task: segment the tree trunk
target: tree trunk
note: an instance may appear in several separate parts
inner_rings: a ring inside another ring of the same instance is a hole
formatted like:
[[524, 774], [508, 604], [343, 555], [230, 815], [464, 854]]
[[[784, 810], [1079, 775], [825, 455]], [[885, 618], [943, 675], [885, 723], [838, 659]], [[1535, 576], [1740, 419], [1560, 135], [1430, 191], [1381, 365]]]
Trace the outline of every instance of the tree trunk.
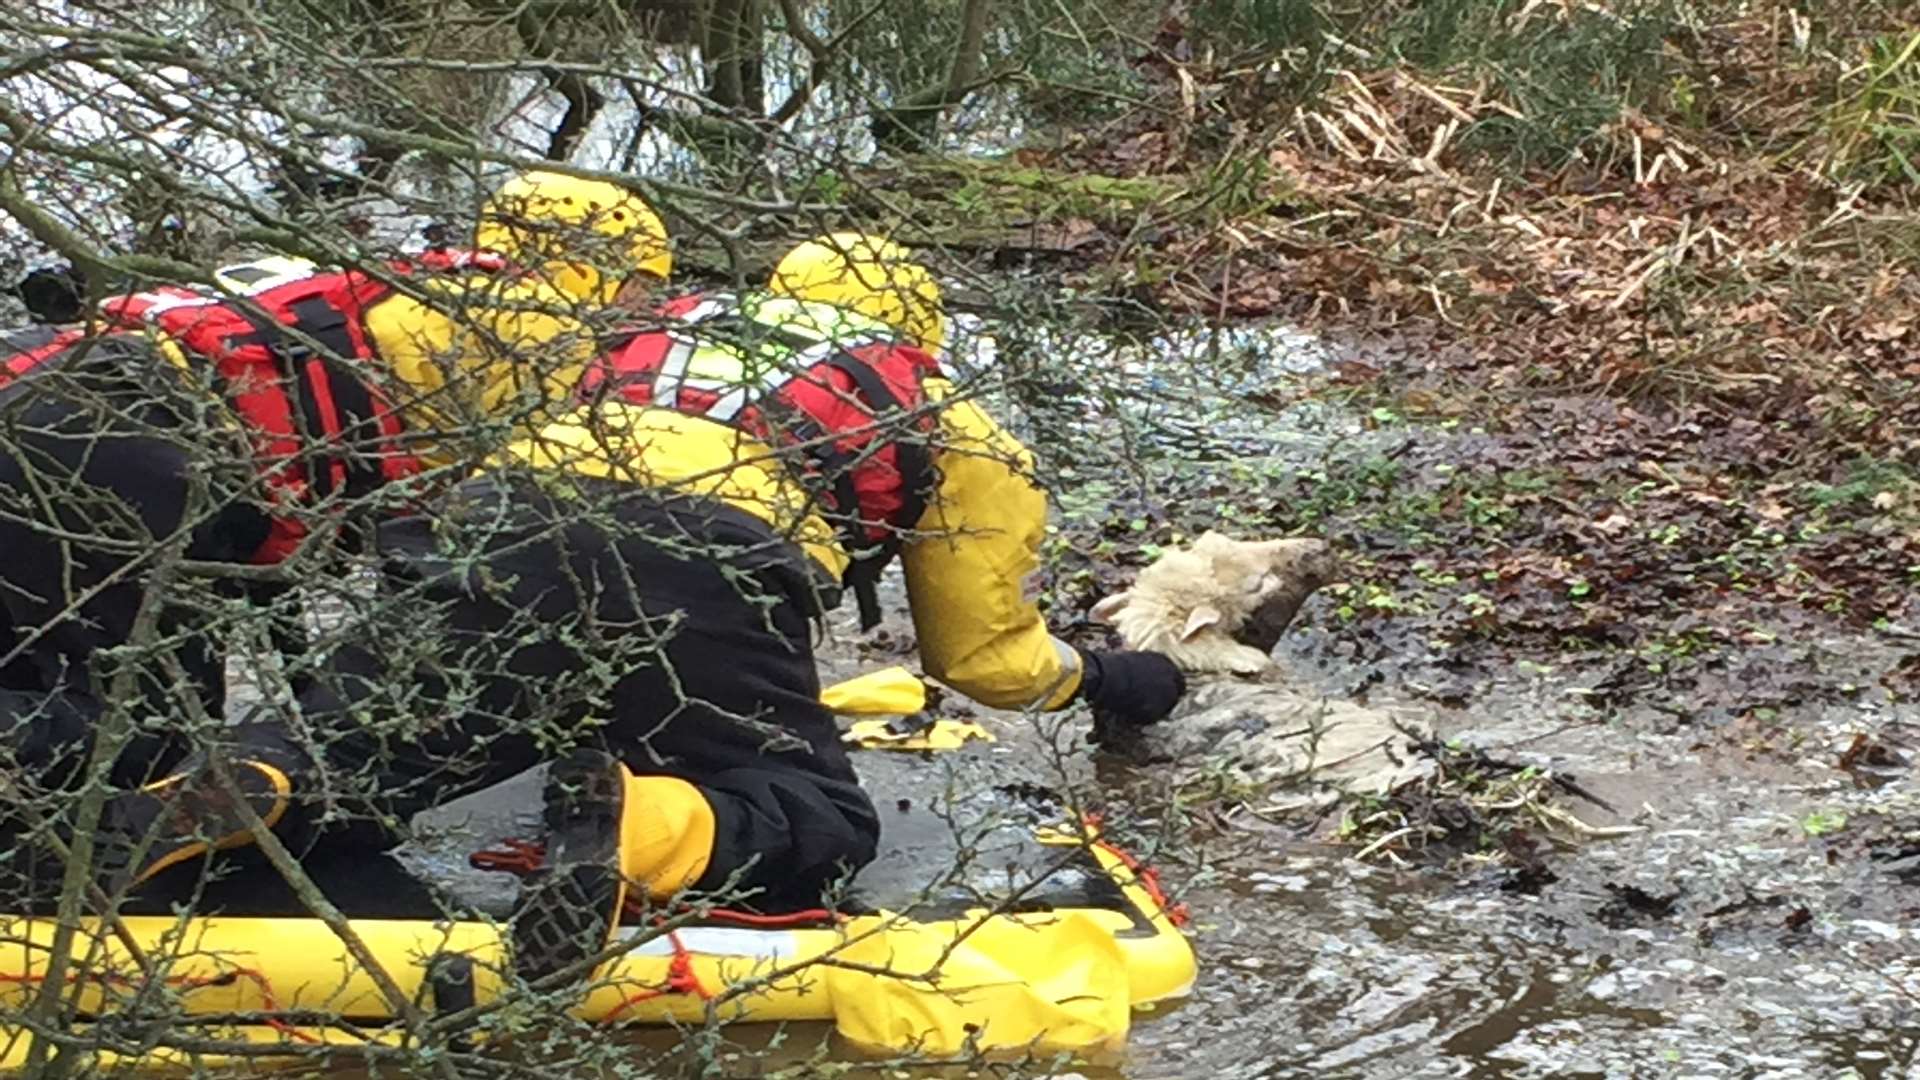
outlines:
[[977, 87], [982, 75], [984, 40], [990, 21], [992, 0], [966, 0], [956, 42], [953, 62], [943, 83], [918, 91], [894, 108], [876, 114], [870, 124], [873, 135], [882, 149], [896, 153], [929, 149], [937, 134], [938, 123], [945, 110], [960, 103]]
[[737, 60], [740, 67], [743, 102], [752, 116], [758, 117], [764, 114], [766, 107], [764, 47], [766, 8], [765, 0], [745, 0], [742, 17], [736, 29], [735, 44]]
[[752, 0], [712, 0], [706, 14], [701, 45], [708, 78], [707, 97], [717, 105], [728, 110], [740, 110], [746, 105], [747, 99], [740, 41]]
[[[541, 72], [549, 85], [566, 99], [569, 106], [551, 135], [545, 156], [551, 160], [565, 160], [604, 104], [604, 98], [584, 75], [547, 67]], [[516, 32], [532, 60], [558, 60], [562, 52], [560, 37], [555, 26], [562, 16], [559, 12], [530, 6], [521, 11], [515, 22]]]

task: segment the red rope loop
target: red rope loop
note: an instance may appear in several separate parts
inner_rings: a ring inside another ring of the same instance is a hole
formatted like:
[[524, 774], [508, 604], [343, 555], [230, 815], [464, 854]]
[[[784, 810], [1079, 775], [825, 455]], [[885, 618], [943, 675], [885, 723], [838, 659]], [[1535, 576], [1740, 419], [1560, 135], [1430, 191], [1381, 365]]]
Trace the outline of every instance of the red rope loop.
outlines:
[[1096, 814], [1088, 814], [1085, 818], [1090, 834], [1095, 834], [1092, 845], [1110, 854], [1132, 873], [1136, 881], [1170, 922], [1177, 927], [1184, 927], [1192, 920], [1187, 904], [1173, 902], [1163, 887], [1157, 871], [1113, 842], [1096, 837], [1101, 818]]
[[476, 870], [496, 872], [507, 872], [523, 877], [536, 871], [544, 865], [545, 855], [544, 846], [538, 843], [516, 838], [506, 838], [495, 848], [472, 853], [469, 857], [469, 865]]
[[673, 950], [665, 981], [661, 986], [642, 989], [630, 995], [600, 1020], [601, 1024], [612, 1024], [635, 1005], [671, 994], [693, 995], [704, 1001], [712, 1000], [713, 994], [704, 987], [693, 967], [693, 954], [686, 949], [677, 932], [669, 931], [666, 935]]

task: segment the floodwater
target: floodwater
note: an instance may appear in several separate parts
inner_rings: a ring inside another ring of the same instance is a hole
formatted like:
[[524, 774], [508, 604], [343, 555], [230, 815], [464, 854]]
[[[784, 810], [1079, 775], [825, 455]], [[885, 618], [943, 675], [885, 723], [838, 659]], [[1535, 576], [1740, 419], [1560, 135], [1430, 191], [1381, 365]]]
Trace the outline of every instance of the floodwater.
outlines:
[[[1094, 760], [1080, 744], [1066, 762], [1049, 765], [1057, 721], [974, 710], [1000, 738], [992, 758], [1001, 779], [1070, 786], [1107, 806], [1112, 832], [1150, 854], [1179, 900], [1189, 905], [1201, 974], [1190, 998], [1138, 1014], [1124, 1056], [1020, 1071], [1094, 1077], [1581, 1077], [1920, 1077], [1920, 795], [1909, 767], [1864, 788], [1833, 765], [1857, 733], [1896, 747], [1920, 735], [1920, 711], [1872, 688], [1833, 704], [1788, 707], [1781, 721], [1801, 733], [1790, 752], [1755, 753], [1736, 735], [1657, 710], [1613, 715], [1588, 705], [1581, 670], [1525, 665], [1472, 691], [1452, 709], [1421, 701], [1406, 668], [1356, 673], [1331, 645], [1322, 602], [1311, 602], [1280, 652], [1298, 678], [1331, 693], [1371, 684], [1374, 700], [1424, 711], [1440, 735], [1569, 774], [1615, 809], [1573, 806], [1588, 823], [1641, 831], [1552, 850], [1546, 860], [1556, 878], [1532, 891], [1512, 887], [1512, 872], [1489, 862], [1400, 867], [1353, 860], [1355, 850], [1229, 809], [1185, 816], [1171, 810], [1168, 771]], [[1264, 457], [1309, 468], [1377, 445], [1359, 419], [1316, 405], [1250, 411], [1235, 402], [1311, 370], [1324, 351], [1296, 334], [1241, 331], [1222, 347], [1203, 336], [1114, 347], [1105, 371], [1115, 382], [1028, 402], [1007, 394], [992, 404], [1042, 450], [1044, 471], [1078, 470], [1082, 484], [1102, 482], [1100, 459], [1125, 444], [1151, 487], [1155, 461], [1181, 456], [1258, 464]], [[911, 632], [897, 578], [887, 588], [888, 622], [863, 636], [844, 612], [821, 650], [830, 679], [910, 658]], [[744, 1075], [840, 1049], [823, 1026], [764, 1031], [732, 1026], [726, 1054]], [[1889, 661], [1885, 640], [1841, 637], [1800, 643], [1803, 658], [1830, 679], [1866, 685]], [[1153, 367], [1154, 360], [1205, 350], [1228, 371], [1208, 381]], [[635, 1036], [649, 1058], [669, 1049], [678, 1035], [660, 1030]], [[525, 804], [531, 788], [480, 803], [486, 810]], [[1416, 624], [1403, 635], [1409, 669], [1423, 639]], [[1810, 829], [1809, 823], [1843, 821], [1838, 831]], [[928, 775], [929, 798], [947, 782]], [[929, 878], [945, 868], [928, 852]]]
[[[1522, 695], [1497, 686], [1471, 709], [1436, 717], [1441, 729], [1489, 746], [1526, 745], [1512, 756], [1570, 771], [1622, 814], [1581, 808], [1592, 824], [1638, 824], [1644, 832], [1550, 855], [1557, 878], [1534, 895], [1505, 888], [1509, 876], [1497, 869], [1401, 870], [1355, 863], [1349, 849], [1302, 848], [1229, 826], [1210, 839], [1208, 878], [1182, 895], [1195, 911], [1203, 974], [1192, 1001], [1140, 1024], [1123, 1074], [1130, 1076], [1559, 1076], [1898, 1077], [1910, 1075], [1920, 1037], [1920, 954], [1912, 927], [1920, 896], [1873, 860], [1846, 854], [1834, 860], [1801, 826], [1814, 812], [1843, 810], [1854, 823], [1915, 808], [1910, 779], [1866, 793], [1830, 765], [1863, 718], [1836, 718], [1804, 761], [1762, 766], [1696, 748], [1697, 732], [1658, 734], [1595, 722], [1543, 739], [1570, 719], [1541, 702], [1553, 687], [1537, 685]], [[1650, 899], [1644, 909], [1622, 899], [1629, 887]]]
[[[1154, 860], [1177, 899], [1188, 905], [1201, 974], [1190, 998], [1140, 1013], [1121, 1057], [1020, 1070], [1030, 1074], [1128, 1078], [1193, 1077], [1920, 1077], [1920, 793], [1905, 762], [1863, 787], [1834, 763], [1858, 734], [1895, 748], [1920, 742], [1920, 711], [1872, 683], [1891, 661], [1885, 638], [1842, 636], [1797, 642], [1800, 657], [1825, 678], [1863, 688], [1850, 695], [1783, 707], [1780, 722], [1798, 738], [1760, 751], [1742, 735], [1666, 711], [1596, 709], [1579, 666], [1521, 665], [1440, 707], [1422, 698], [1409, 670], [1424, 644], [1416, 620], [1404, 629], [1405, 666], [1358, 672], [1339, 652], [1322, 601], [1311, 602], [1280, 651], [1296, 678], [1331, 693], [1369, 684], [1375, 702], [1424, 711], [1440, 735], [1572, 775], [1617, 811], [1572, 805], [1589, 824], [1638, 828], [1637, 833], [1550, 849], [1551, 881], [1521, 889], [1508, 868], [1471, 859], [1417, 867], [1355, 861], [1353, 847], [1306, 836], [1231, 805], [1179, 806], [1168, 797], [1178, 771], [1095, 760], [1077, 743], [1059, 768], [1048, 765], [1057, 720], [973, 711], [1001, 740], [990, 752], [996, 781], [1072, 786], [1106, 806], [1111, 833]], [[1230, 343], [1231, 375], [1204, 381], [1154, 371], [1145, 356], [1176, 356], [1193, 341], [1116, 348], [1111, 378], [1167, 391], [1144, 397], [1089, 383], [1076, 395], [995, 402], [1047, 456], [1046, 471], [1079, 470], [1081, 485], [1153, 483], [1155, 464], [1177, 455], [1257, 463], [1263, 455], [1304, 467], [1367, 449], [1373, 437], [1356, 418], [1315, 405], [1235, 411], [1235, 400], [1298, 376], [1298, 336], [1247, 334]], [[821, 650], [830, 679], [912, 658], [898, 579], [889, 584], [887, 624], [863, 636], [844, 612]], [[774, 1032], [734, 1025], [720, 1054], [742, 1076], [840, 1049], [819, 1025]], [[528, 780], [436, 814], [436, 825], [506, 833], [535, 790]], [[635, 1034], [635, 1052], [671, 1072], [674, 1031]], [[458, 858], [424, 851], [420, 866], [454, 874]], [[1127, 464], [1099, 465], [1120, 444], [1131, 448]], [[929, 798], [947, 782], [929, 773]]]
[[[1084, 745], [1052, 765], [1057, 720], [972, 710], [996, 735], [1000, 780], [1074, 786], [1087, 800], [1107, 802], [1111, 832], [1152, 857], [1178, 900], [1189, 906], [1201, 974], [1190, 998], [1139, 1014], [1122, 1057], [1025, 1068], [1024, 1074], [1117, 1078], [1210, 1077], [1564, 1077], [1894, 1078], [1920, 1075], [1920, 794], [1909, 766], [1890, 771], [1880, 787], [1860, 787], [1834, 764], [1858, 733], [1897, 747], [1920, 738], [1920, 711], [1871, 686], [1893, 658], [1885, 639], [1845, 636], [1799, 642], [1799, 657], [1829, 680], [1869, 687], [1837, 704], [1788, 706], [1779, 721], [1800, 733], [1788, 752], [1755, 752], [1739, 735], [1654, 709], [1615, 714], [1588, 705], [1589, 673], [1522, 664], [1446, 709], [1420, 699], [1410, 670], [1424, 637], [1414, 624], [1403, 633], [1408, 665], [1360, 673], [1340, 659], [1320, 602], [1311, 602], [1280, 651], [1296, 677], [1329, 693], [1371, 684], [1372, 703], [1424, 711], [1440, 735], [1568, 774], [1618, 811], [1572, 805], [1593, 826], [1637, 826], [1636, 834], [1555, 848], [1545, 858], [1556, 878], [1533, 891], [1514, 888], [1510, 870], [1485, 862], [1402, 868], [1353, 860], [1354, 847], [1304, 837], [1245, 812], [1173, 813], [1168, 770], [1093, 759]], [[1116, 445], [1159, 445], [1158, 454], [1283, 460], [1309, 468], [1377, 445], [1359, 419], [1317, 406], [1235, 412], [1234, 399], [1310, 370], [1296, 334], [1240, 332], [1223, 351], [1233, 372], [1208, 382], [1152, 369], [1152, 360], [1211, 346], [1203, 337], [1116, 348], [1105, 370], [1118, 383], [1167, 391], [1134, 397], [1095, 383], [1030, 404], [1007, 395], [993, 404], [1049, 456], [1042, 470], [1076, 469], [1091, 483]], [[912, 658], [898, 579], [886, 591], [889, 621], [863, 636], [844, 612], [821, 651], [826, 675], [837, 678]], [[847, 1059], [822, 1026], [780, 1032], [728, 1029], [739, 1076], [806, 1059], [820, 1047]], [[955, 1076], [953, 1070], [886, 1070], [882, 1077]], [[639, 1045], [658, 1053], [675, 1035], [639, 1035]], [[1836, 832], [1810, 824], [1846, 820]]]
[[[1832, 764], [1859, 731], [1896, 743], [1920, 729], [1912, 707], [1861, 707], [1809, 718], [1799, 759], [1754, 761], [1713, 732], [1605, 719], [1578, 702], [1568, 677], [1529, 676], [1489, 687], [1463, 709], [1427, 709], [1440, 734], [1568, 773], [1620, 812], [1574, 806], [1591, 825], [1638, 825], [1640, 833], [1558, 849], [1546, 858], [1557, 878], [1532, 894], [1509, 887], [1509, 871], [1489, 864], [1405, 869], [1353, 861], [1353, 847], [1306, 840], [1244, 812], [1167, 828], [1164, 770], [1103, 763], [1097, 771], [1103, 794], [1135, 809], [1109, 812], [1116, 832], [1150, 849], [1177, 899], [1190, 906], [1201, 975], [1190, 999], [1138, 1015], [1124, 1059], [1070, 1067], [1089, 1077], [1767, 1077], [1907, 1077], [1920, 1062], [1920, 894], [1898, 860], [1877, 859], [1841, 834], [1811, 838], [1802, 823], [1843, 813], [1857, 834], [1878, 829], [1920, 855], [1912, 775], [1864, 790]], [[1034, 719], [1007, 715], [987, 721], [1011, 747], [1052, 743]], [[1868, 642], [1822, 642], [1840, 664], [1859, 661]], [[1317, 675], [1298, 640], [1289, 659], [1304, 680]], [[1043, 758], [1013, 751], [1009, 763]]]
[[[1532, 891], [1514, 888], [1511, 871], [1487, 863], [1401, 868], [1353, 860], [1354, 847], [1307, 840], [1245, 812], [1211, 812], [1169, 821], [1167, 770], [1103, 763], [1097, 773], [1104, 794], [1134, 808], [1108, 817], [1147, 848], [1190, 910], [1202, 974], [1190, 1000], [1139, 1015], [1124, 1061], [1073, 1068], [1088, 1075], [1147, 1077], [1907, 1077], [1920, 1073], [1920, 791], [1908, 758], [1864, 788], [1835, 764], [1857, 735], [1911, 748], [1920, 734], [1920, 709], [1874, 684], [1899, 656], [1886, 637], [1842, 635], [1796, 642], [1796, 660], [1849, 694], [1784, 706], [1776, 722], [1796, 738], [1759, 751], [1738, 731], [1714, 729], [1671, 711], [1598, 709], [1583, 692], [1593, 679], [1574, 666], [1519, 665], [1445, 709], [1419, 699], [1405, 669], [1356, 672], [1329, 643], [1328, 621], [1312, 602], [1280, 652], [1298, 678], [1327, 690], [1371, 685], [1374, 699], [1424, 711], [1441, 736], [1569, 774], [1618, 811], [1572, 805], [1593, 826], [1637, 826], [1638, 833], [1554, 849], [1545, 859], [1556, 878]], [[1131, 471], [1152, 486], [1157, 460], [1220, 457], [1243, 469], [1267, 459], [1307, 469], [1375, 449], [1380, 439], [1355, 417], [1314, 404], [1248, 407], [1247, 399], [1288, 401], [1288, 386], [1329, 354], [1324, 346], [1283, 329], [1117, 345], [1097, 379], [1039, 405], [1003, 401], [1054, 469], [1079, 469], [1081, 480]], [[1000, 717], [1003, 738], [1041, 742], [1031, 719]], [[1409, 655], [1425, 648], [1416, 620], [1401, 632]], [[1390, 439], [1473, 438], [1400, 428]]]

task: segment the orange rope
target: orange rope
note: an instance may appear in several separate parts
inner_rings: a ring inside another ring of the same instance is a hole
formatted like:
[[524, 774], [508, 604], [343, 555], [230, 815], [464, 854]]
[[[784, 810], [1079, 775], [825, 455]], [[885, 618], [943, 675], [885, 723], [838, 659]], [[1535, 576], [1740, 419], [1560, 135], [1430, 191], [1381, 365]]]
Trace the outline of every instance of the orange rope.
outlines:
[[[214, 976], [173, 976], [164, 980], [165, 984], [188, 992], [206, 987], [229, 986], [241, 978], [251, 979], [259, 989], [265, 1007], [263, 1011], [271, 1013], [279, 1010], [270, 982], [264, 974], [254, 969], [240, 968]], [[287, 1037], [312, 1044], [320, 1044], [322, 1039], [269, 1015], [261, 1019], [265, 1025]], [[72, 984], [91, 978], [106, 985], [133, 986], [135, 981], [127, 977], [108, 973], [68, 972], [65, 981]], [[0, 973], [0, 983], [25, 984], [38, 984], [45, 982], [45, 976], [14, 973]]]
[[1092, 845], [1110, 854], [1132, 873], [1136, 881], [1174, 926], [1184, 927], [1191, 921], [1191, 914], [1186, 904], [1172, 902], [1161, 884], [1157, 871], [1112, 842], [1098, 837], [1097, 833], [1101, 822], [1100, 814], [1088, 813], [1084, 818], [1089, 833], [1094, 835]]
[[[228, 975], [191, 984], [184, 988], [190, 990], [202, 986], [230, 984], [237, 977], [250, 978], [259, 987], [266, 1013], [279, 1011], [270, 982], [264, 974], [254, 969], [238, 969]], [[300, 1030], [276, 1018], [269, 1016], [263, 1019], [269, 1027], [285, 1036], [310, 1044], [319, 1044], [323, 1041], [314, 1035]]]

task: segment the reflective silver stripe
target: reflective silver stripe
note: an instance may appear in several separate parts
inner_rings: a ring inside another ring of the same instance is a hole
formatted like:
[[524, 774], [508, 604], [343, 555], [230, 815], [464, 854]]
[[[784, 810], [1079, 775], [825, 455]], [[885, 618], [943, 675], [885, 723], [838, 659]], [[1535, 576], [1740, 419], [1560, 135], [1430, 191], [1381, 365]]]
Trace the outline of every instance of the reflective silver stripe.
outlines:
[[722, 395], [710, 406], [705, 411], [705, 415], [714, 420], [725, 423], [733, 421], [749, 401], [749, 387], [741, 386]]
[[[839, 342], [821, 341], [786, 358], [783, 368], [776, 368], [765, 373], [758, 379], [743, 383], [738, 380], [691, 378], [685, 377], [686, 364], [682, 364], [676, 385], [709, 391], [720, 396], [703, 414], [721, 423], [736, 420], [740, 412], [755, 401], [773, 396], [804, 372], [837, 354], [842, 348]], [[753, 363], [752, 359], [742, 357], [743, 370]]]
[[151, 323], [167, 312], [186, 308], [211, 306], [221, 302], [218, 297], [149, 293], [143, 293], [127, 298], [128, 302], [151, 298], [150, 302], [138, 310], [138, 317], [144, 321]]
[[1046, 686], [1043, 692], [1036, 695], [1027, 705], [1044, 707], [1051, 703], [1062, 687], [1077, 679], [1081, 670], [1081, 662], [1078, 650], [1058, 638], [1049, 638], [1061, 668], [1061, 674]]
[[766, 372], [757, 380], [744, 383], [722, 380], [686, 380], [685, 385], [712, 391], [721, 395], [706, 411], [706, 416], [722, 422], [731, 422], [753, 401], [773, 396], [804, 372], [838, 352], [836, 342], [823, 341], [795, 353], [787, 359], [784, 369], [779, 368]]
[[[232, 291], [240, 295], [251, 297], [286, 284], [319, 276], [319, 268], [308, 260], [279, 257], [271, 257], [252, 262], [229, 265], [214, 271], [214, 277], [225, 282]], [[249, 281], [243, 276], [233, 276], [244, 271], [260, 272], [264, 277]]]
[[684, 387], [711, 390], [719, 390], [736, 385], [730, 381], [717, 386], [709, 380], [688, 379], [687, 374], [700, 345], [697, 335], [699, 322], [729, 314], [735, 302], [730, 295], [722, 294], [703, 300], [687, 311], [674, 318], [684, 326], [670, 327], [666, 332], [675, 344], [668, 351], [654, 379], [654, 402], [672, 407], [677, 406], [678, 392]]
[[[1071, 645], [1057, 638], [1050, 638], [1063, 672], [1063, 676], [1077, 674], [1081, 666], [1081, 660], [1078, 650]], [[1056, 683], [1049, 695], [1058, 689], [1059, 683]]]
[[732, 297], [726, 294], [720, 294], [713, 297], [704, 299], [686, 312], [676, 317], [680, 322], [695, 323], [726, 314], [731, 310], [734, 302]]
[[675, 333], [670, 335], [673, 343], [663, 359], [661, 368], [655, 375], [652, 394], [654, 403], [672, 408], [676, 405], [679, 392], [697, 345]]
[[756, 401], [771, 397], [793, 380], [799, 373], [794, 371], [778, 371], [767, 374], [757, 381], [743, 384], [735, 381], [717, 380], [687, 380], [686, 385], [719, 393], [719, 398], [704, 412], [708, 417], [723, 422], [730, 422], [737, 418], [740, 411]]
[[[703, 347], [698, 338], [701, 322], [735, 313], [739, 303], [731, 296], [722, 295], [702, 301], [676, 319], [683, 325], [667, 330], [673, 342], [653, 380], [653, 397], [656, 404], [679, 409], [680, 392], [690, 389], [715, 394], [716, 400], [699, 414], [722, 423], [732, 423], [757, 400], [774, 396], [797, 377], [846, 350], [874, 344], [891, 344], [892, 338], [867, 332], [844, 339], [826, 337], [777, 361], [781, 365], [754, 377], [748, 374], [767, 364], [764, 348], [750, 355], [744, 346], [729, 343], [707, 346], [732, 351], [742, 373], [738, 378], [710, 377], [690, 374]], [[813, 337], [803, 328], [791, 327], [788, 331]]]

